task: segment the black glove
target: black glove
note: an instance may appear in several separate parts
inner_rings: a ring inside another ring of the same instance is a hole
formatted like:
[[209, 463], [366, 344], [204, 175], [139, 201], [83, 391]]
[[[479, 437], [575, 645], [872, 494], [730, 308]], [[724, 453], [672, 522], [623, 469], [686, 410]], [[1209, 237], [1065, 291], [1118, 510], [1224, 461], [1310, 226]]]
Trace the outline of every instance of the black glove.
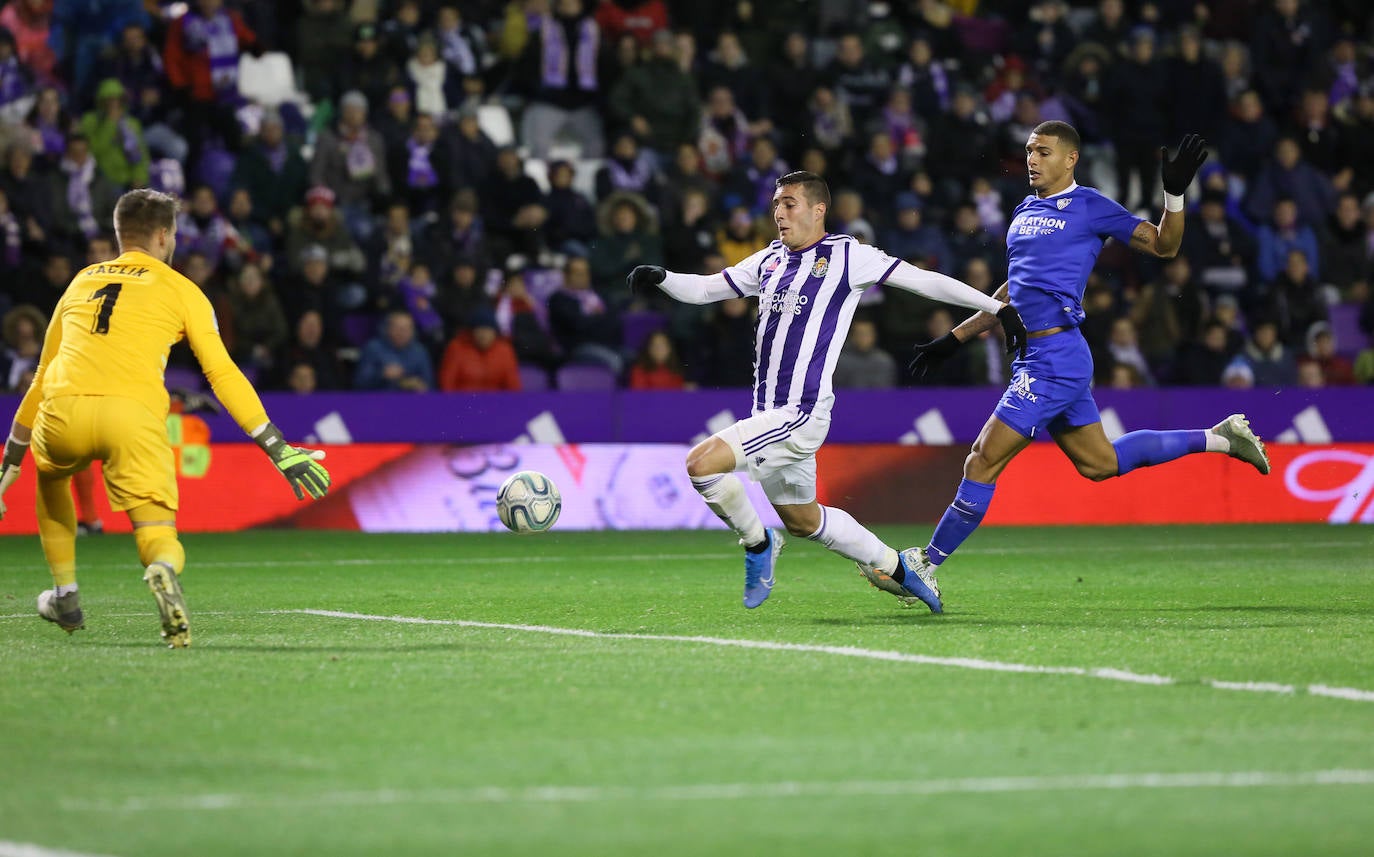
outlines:
[[1167, 149], [1161, 146], [1161, 174], [1164, 192], [1176, 196], [1182, 196], [1192, 182], [1199, 168], [1207, 158], [1206, 142], [1200, 135], [1188, 134], [1181, 141], [1173, 158], [1169, 157]]
[[1027, 331], [1018, 313], [1012, 305], [1009, 303], [996, 313], [1004, 331], [1007, 354], [1019, 353], [1019, 357], [1024, 360], [1027, 344]]
[[626, 279], [627, 285], [632, 294], [640, 294], [648, 291], [662, 282], [666, 279], [666, 271], [663, 267], [648, 265], [639, 265], [632, 270]]
[[951, 332], [933, 341], [913, 346], [915, 355], [908, 365], [909, 371], [914, 377], [922, 378], [932, 369], [937, 367], [956, 352], [964, 344]]
[[169, 396], [172, 401], [182, 403], [182, 413], [187, 414], [207, 413], [220, 414], [223, 410], [219, 403], [210, 395], [180, 388], [169, 389]]

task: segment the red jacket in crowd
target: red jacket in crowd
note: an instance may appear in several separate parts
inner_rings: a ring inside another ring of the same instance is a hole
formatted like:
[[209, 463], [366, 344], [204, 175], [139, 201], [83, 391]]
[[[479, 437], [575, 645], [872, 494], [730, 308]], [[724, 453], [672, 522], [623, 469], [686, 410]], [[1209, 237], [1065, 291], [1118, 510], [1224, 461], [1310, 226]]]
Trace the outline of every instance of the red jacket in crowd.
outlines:
[[517, 357], [514, 349], [508, 338], [498, 337], [487, 350], [478, 348], [470, 331], [463, 331], [451, 340], [442, 358], [438, 381], [440, 389], [444, 391], [517, 391], [521, 389]]

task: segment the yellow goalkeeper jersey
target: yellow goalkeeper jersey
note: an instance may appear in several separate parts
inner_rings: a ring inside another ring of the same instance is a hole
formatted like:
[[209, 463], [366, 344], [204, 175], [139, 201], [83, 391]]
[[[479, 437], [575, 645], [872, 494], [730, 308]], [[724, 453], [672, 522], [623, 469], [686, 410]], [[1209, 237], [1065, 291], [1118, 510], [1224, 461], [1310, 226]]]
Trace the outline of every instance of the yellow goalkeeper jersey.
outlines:
[[32, 386], [25, 395], [16, 418], [21, 425], [31, 427], [42, 400], [66, 396], [119, 396], [139, 401], [161, 418], [166, 416], [170, 403], [163, 376], [170, 348], [185, 336], [218, 398], [246, 433], [268, 421], [260, 398], [226, 351], [211, 303], [195, 284], [163, 262], [139, 251], [129, 251], [111, 261], [88, 266], [75, 277], [61, 298], [50, 322]]

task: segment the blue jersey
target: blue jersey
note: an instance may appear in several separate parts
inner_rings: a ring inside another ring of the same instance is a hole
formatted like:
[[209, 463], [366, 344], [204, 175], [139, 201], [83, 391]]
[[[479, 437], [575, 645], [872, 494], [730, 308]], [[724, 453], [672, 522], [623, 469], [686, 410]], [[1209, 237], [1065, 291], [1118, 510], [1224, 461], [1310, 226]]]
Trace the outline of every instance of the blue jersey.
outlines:
[[1063, 192], [1044, 198], [1029, 195], [1014, 211], [1007, 235], [1009, 296], [1029, 331], [1034, 331], [1063, 326], [1076, 327], [1083, 319], [1082, 299], [1087, 279], [1107, 237], [1129, 243], [1134, 230], [1143, 221], [1093, 188], [1079, 186], [1075, 183]]

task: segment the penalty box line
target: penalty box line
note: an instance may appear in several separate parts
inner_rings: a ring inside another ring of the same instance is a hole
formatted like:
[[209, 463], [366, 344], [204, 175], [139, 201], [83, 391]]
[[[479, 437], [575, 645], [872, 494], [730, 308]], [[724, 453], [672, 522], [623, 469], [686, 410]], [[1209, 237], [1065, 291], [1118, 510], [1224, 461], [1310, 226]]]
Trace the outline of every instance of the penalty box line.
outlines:
[[[552, 626], [379, 615], [317, 609], [270, 611], [275, 613], [308, 615], [332, 619], [501, 630], [596, 639], [684, 643], [756, 650], [796, 652], [1004, 673], [1076, 676], [1153, 686], [1189, 684], [1186, 680], [1107, 667], [1049, 666], [960, 657], [939, 656], [855, 647], [702, 636], [605, 632]], [[1374, 691], [1321, 684], [1298, 685], [1266, 682], [1240, 682], [1202, 679], [1199, 684], [1219, 690], [1292, 695], [1302, 692], [1312, 696], [1329, 697], [1361, 702], [1374, 702]]]

